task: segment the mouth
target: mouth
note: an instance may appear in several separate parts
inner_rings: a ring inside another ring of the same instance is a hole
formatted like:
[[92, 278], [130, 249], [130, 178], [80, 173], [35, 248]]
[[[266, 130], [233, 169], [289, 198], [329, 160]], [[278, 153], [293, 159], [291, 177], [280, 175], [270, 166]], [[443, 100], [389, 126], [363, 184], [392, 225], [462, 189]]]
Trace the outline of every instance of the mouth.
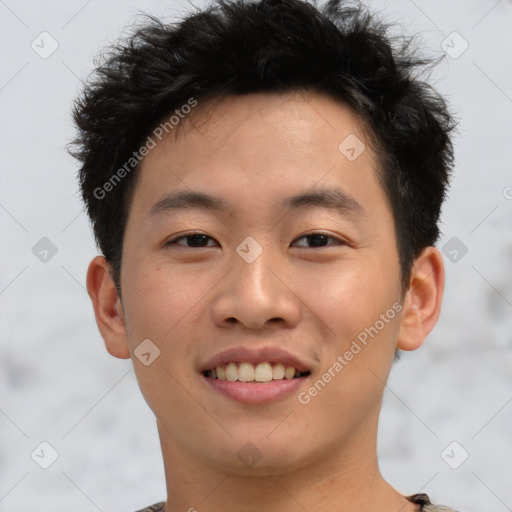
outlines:
[[212, 357], [200, 367], [199, 372], [205, 385], [205, 392], [212, 392], [222, 400], [226, 399], [247, 405], [257, 405], [270, 404], [291, 398], [307, 380], [312, 372], [313, 366], [301, 357], [276, 346], [255, 347], [248, 344], [228, 349]]
[[288, 366], [281, 363], [274, 363], [267, 361], [256, 364], [245, 362], [238, 363], [233, 361], [226, 364], [217, 366], [208, 370], [202, 372], [204, 377], [211, 379], [222, 381], [252, 383], [264, 383], [274, 381], [290, 380], [310, 376], [310, 370], [301, 371], [293, 366]]

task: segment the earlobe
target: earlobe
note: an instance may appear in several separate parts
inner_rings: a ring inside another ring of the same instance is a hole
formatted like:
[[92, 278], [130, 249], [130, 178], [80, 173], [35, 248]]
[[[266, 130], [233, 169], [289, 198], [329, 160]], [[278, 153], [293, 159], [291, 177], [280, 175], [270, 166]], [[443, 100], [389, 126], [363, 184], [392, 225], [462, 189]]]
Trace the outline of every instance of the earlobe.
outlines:
[[110, 272], [109, 264], [103, 256], [97, 256], [90, 262], [87, 274], [87, 289], [92, 302], [97, 324], [100, 332], [104, 340], [106, 348], [110, 354], [116, 357], [125, 359], [130, 357], [129, 345], [127, 339], [126, 329], [121, 301], [114, 283], [111, 277]]
[[434, 247], [426, 247], [415, 260], [412, 268], [409, 289], [405, 296], [400, 328], [397, 345], [398, 349], [406, 351], [414, 350], [420, 347], [436, 323], [440, 313], [445, 278], [443, 261], [441, 253]]

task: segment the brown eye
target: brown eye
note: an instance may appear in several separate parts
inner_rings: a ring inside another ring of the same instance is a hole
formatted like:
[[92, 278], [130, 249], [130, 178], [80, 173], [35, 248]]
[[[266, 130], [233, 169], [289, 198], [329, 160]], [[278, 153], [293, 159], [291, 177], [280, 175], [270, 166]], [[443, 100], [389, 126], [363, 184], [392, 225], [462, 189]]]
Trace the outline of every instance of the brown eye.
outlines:
[[[173, 245], [180, 246], [188, 248], [205, 248], [209, 246], [207, 244], [209, 240], [213, 241], [214, 239], [206, 235], [202, 234], [189, 234], [187, 235], [180, 235], [180, 236], [170, 240], [164, 246], [169, 246]], [[180, 243], [181, 241], [185, 241], [185, 243]]]
[[[312, 233], [310, 234], [304, 235], [298, 238], [297, 240], [305, 239], [309, 241], [310, 245], [308, 246], [297, 244], [299, 247], [314, 248], [318, 248], [332, 246], [345, 245], [346, 243], [342, 240], [324, 233]], [[330, 240], [335, 242], [330, 244], [328, 243]]]

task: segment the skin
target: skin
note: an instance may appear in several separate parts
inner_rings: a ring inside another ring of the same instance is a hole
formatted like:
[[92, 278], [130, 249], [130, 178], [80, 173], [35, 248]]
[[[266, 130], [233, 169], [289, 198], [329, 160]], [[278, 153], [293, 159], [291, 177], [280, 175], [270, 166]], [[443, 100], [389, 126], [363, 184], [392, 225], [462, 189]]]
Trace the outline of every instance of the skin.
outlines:
[[[378, 165], [360, 120], [349, 108], [318, 92], [298, 94], [251, 94], [198, 105], [176, 134], [170, 133], [142, 162], [125, 232], [121, 277], [122, 298], [118, 296], [104, 257], [95, 257], [88, 268], [87, 283], [99, 328], [109, 352], [118, 358], [132, 358], [141, 391], [156, 417], [165, 466], [168, 497], [166, 512], [193, 510], [219, 512], [236, 506], [237, 512], [338, 510], [345, 512], [408, 512], [418, 508], [384, 481], [378, 467], [376, 443], [378, 420], [384, 388], [396, 349], [413, 350], [420, 346], [437, 321], [444, 284], [443, 260], [437, 248], [427, 247], [414, 262], [408, 293], [403, 293], [392, 211], [375, 172]], [[295, 395], [268, 405], [247, 405], [233, 401], [212, 390], [200, 377], [199, 366], [219, 351], [239, 345], [277, 345], [298, 355], [311, 366], [312, 375], [299, 391], [307, 390], [350, 346], [353, 340], [398, 301], [402, 310], [305, 406]], [[278, 205], [284, 197], [329, 186], [342, 190], [358, 202], [365, 213], [349, 215], [317, 206], [293, 210]], [[220, 197], [231, 204], [231, 214], [196, 208], [185, 208], [152, 217], [151, 208], [164, 194], [178, 190], [194, 190]], [[159, 358], [146, 367], [132, 353], [143, 339], [150, 339], [161, 351]], [[337, 148], [349, 134], [355, 134], [367, 148], [355, 161], [349, 161]], [[253, 263], [247, 263], [235, 250], [248, 235], [254, 238], [264, 251]], [[262, 458], [252, 467], [244, 466], [236, 454], [248, 441], [255, 445]], [[192, 231], [211, 236], [199, 248], [186, 238], [171, 246], [164, 243]], [[329, 236], [319, 248], [307, 234], [321, 232]]]

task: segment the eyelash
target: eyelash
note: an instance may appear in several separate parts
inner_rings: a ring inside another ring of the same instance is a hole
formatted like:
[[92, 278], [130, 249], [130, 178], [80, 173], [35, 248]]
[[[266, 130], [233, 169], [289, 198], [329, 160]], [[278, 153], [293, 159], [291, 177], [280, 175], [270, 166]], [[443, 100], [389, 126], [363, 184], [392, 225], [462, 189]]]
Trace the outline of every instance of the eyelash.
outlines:
[[[325, 233], [321, 233], [311, 232], [313, 233], [308, 233], [301, 236], [296, 239], [297, 240], [304, 238], [312, 237], [317, 236], [322, 236], [337, 242], [335, 245], [331, 244], [326, 246], [312, 247], [305, 247], [308, 248], [322, 248], [335, 246], [348, 245], [348, 243], [341, 239]], [[170, 240], [166, 242], [164, 246], [179, 245], [177, 242], [178, 240], [196, 237], [202, 237], [202, 240], [206, 239], [215, 240], [209, 236], [202, 233], [192, 233], [190, 234], [181, 235]], [[193, 247], [185, 246], [185, 248], [190, 249], [198, 248], [200, 249], [209, 248], [207, 247]]]

